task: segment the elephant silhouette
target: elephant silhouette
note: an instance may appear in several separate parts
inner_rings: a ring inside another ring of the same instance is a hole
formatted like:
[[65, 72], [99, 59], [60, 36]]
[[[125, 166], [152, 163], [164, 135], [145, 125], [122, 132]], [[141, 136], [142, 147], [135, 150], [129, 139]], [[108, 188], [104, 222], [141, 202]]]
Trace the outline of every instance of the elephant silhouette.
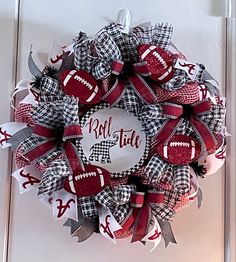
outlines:
[[111, 163], [110, 152], [110, 148], [116, 145], [118, 141], [118, 137], [117, 136], [115, 140], [104, 140], [100, 142], [93, 145], [89, 150], [89, 151], [93, 151], [92, 152], [89, 157], [90, 162], [91, 161], [95, 161], [99, 162], [100, 160], [99, 158], [101, 157], [101, 163], [105, 164], [106, 163]]

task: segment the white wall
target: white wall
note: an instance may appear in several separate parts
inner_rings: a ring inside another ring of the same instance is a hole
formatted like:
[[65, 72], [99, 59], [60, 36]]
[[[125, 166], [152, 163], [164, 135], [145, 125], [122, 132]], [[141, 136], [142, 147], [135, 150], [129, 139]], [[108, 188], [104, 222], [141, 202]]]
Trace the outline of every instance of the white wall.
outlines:
[[[204, 194], [203, 207], [198, 211], [196, 205], [180, 211], [173, 222], [173, 228], [178, 242], [178, 246], [172, 245], [165, 250], [163, 243], [157, 250], [150, 254], [148, 247], [144, 247], [140, 244], [129, 244], [129, 240], [120, 240], [116, 246], [96, 235], [83, 244], [77, 244], [75, 239], [70, 238], [68, 228], [63, 228], [60, 223], [53, 221], [50, 211], [39, 202], [32, 191], [20, 197], [15, 182], [12, 197], [9, 262], [44, 262], [53, 261], [60, 262], [119, 261], [154, 261], [167, 262], [171, 261], [180, 262], [188, 261], [195, 262], [223, 262], [223, 218], [224, 214], [223, 191], [223, 175], [220, 171], [217, 175], [207, 178], [201, 182]], [[212, 74], [217, 77], [222, 87], [224, 82], [224, 20], [220, 17], [213, 16], [220, 14], [222, 9], [216, 9], [214, 0], [181, 0], [175, 1], [167, 0], [125, 1], [127, 0], [114, 1], [102, 0], [98, 1], [84, 0], [59, 1], [53, 0], [49, 1], [43, 0], [21, 0], [20, 32], [17, 80], [30, 76], [27, 67], [27, 56], [31, 44], [33, 44], [33, 49], [38, 51], [38, 62], [46, 62], [46, 55], [54, 37], [62, 44], [68, 44], [80, 29], [92, 35], [111, 20], [115, 18], [118, 10], [122, 8], [129, 8], [133, 15], [134, 24], [151, 20], [152, 22], [163, 21], [171, 22], [174, 26], [174, 43], [188, 56], [190, 60], [204, 63]], [[11, 82], [12, 76], [7, 69], [1, 78], [5, 80], [4, 91], [7, 99], [0, 96], [1, 105], [0, 121], [6, 121], [7, 117], [3, 115], [2, 110], [7, 110], [7, 100], [12, 87]], [[7, 174], [6, 154], [0, 152], [5, 176]], [[12, 13], [6, 13], [6, 20], [11, 29], [13, 28]], [[13, 13], [13, 1], [2, 4], [3, 11], [8, 6]], [[11, 73], [13, 62], [13, 56], [9, 65]], [[4, 62], [9, 60], [4, 52]], [[12, 38], [8, 45], [13, 47]], [[0, 194], [4, 194], [4, 185]], [[219, 8], [221, 3], [218, 0]]]

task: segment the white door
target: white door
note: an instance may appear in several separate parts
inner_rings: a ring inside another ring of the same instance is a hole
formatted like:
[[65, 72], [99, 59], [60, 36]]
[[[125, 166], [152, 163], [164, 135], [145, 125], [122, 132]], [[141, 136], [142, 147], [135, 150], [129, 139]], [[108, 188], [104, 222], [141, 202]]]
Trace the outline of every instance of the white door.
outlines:
[[[218, 80], [222, 88], [224, 88], [224, 66], [225, 48], [224, 43], [225, 21], [221, 16], [223, 12], [221, 6], [216, 6], [213, 0], [181, 0], [177, 1], [169, 0], [148, 0], [144, 1], [128, 0], [113, 1], [105, 0], [96, 1], [88, 0], [39, 0], [24, 0], [18, 1], [10, 0], [0, 4], [1, 10], [6, 27], [1, 29], [1, 36], [10, 36], [9, 42], [5, 39], [5, 47], [1, 52], [4, 63], [8, 68], [5, 73], [1, 71], [1, 78], [12, 79], [16, 41], [18, 46], [17, 67], [17, 80], [31, 77], [28, 70], [27, 63], [28, 52], [32, 43], [34, 50], [38, 51], [38, 63], [45, 62], [53, 39], [64, 45], [68, 44], [80, 31], [84, 31], [91, 35], [95, 34], [100, 28], [116, 17], [118, 10], [125, 8], [129, 8], [133, 16], [133, 25], [148, 21], [157, 22], [167, 21], [174, 25], [174, 42], [181, 51], [192, 61], [200, 62], [206, 65], [208, 69]], [[79, 244], [70, 236], [68, 228], [62, 227], [62, 223], [54, 222], [50, 210], [39, 202], [35, 192], [29, 192], [19, 196], [17, 185], [14, 180], [11, 194], [9, 244], [8, 249], [8, 262], [60, 262], [121, 261], [126, 262], [131, 261], [190, 262], [222, 262], [224, 258], [224, 177], [223, 170], [219, 173], [201, 181], [201, 186], [204, 194], [203, 205], [199, 211], [195, 203], [190, 207], [179, 211], [172, 224], [178, 245], [171, 245], [165, 250], [163, 242], [153, 253], [149, 253], [150, 246], [143, 246], [139, 243], [130, 245], [129, 240], [120, 240], [116, 246], [95, 234], [86, 242]], [[2, 114], [6, 109], [14, 82], [7, 79], [3, 89], [5, 99], [1, 94], [1, 121], [6, 121], [8, 117]], [[4, 180], [0, 185], [0, 196], [5, 190], [4, 182], [7, 174], [6, 153], [0, 152], [2, 170]], [[14, 26], [13, 18], [16, 6], [14, 6], [15, 2], [20, 3], [19, 16], [19, 39], [16, 39], [17, 30]], [[1, 207], [7, 201], [6, 196], [0, 199]], [[1, 248], [4, 237], [0, 243]], [[3, 224], [1, 230], [4, 231]]]

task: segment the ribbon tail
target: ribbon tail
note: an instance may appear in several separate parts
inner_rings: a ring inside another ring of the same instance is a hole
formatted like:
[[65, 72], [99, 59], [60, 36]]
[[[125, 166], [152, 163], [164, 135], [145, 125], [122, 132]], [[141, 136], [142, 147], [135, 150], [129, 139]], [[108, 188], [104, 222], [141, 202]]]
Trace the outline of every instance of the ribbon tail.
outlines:
[[164, 123], [162, 128], [158, 134], [153, 138], [159, 142], [164, 143], [171, 138], [171, 137], [174, 133], [175, 129], [182, 123], [182, 119], [181, 118], [179, 119], [173, 119], [169, 120]]
[[202, 121], [195, 117], [191, 117], [190, 122], [194, 128], [197, 132], [200, 137], [200, 139], [205, 145], [207, 150], [209, 150], [213, 148], [217, 145], [217, 142], [214, 136], [210, 131], [208, 128]]
[[64, 226], [70, 227], [70, 232], [73, 237], [78, 237], [78, 242], [82, 242], [88, 239], [96, 230], [96, 222], [92, 219], [88, 219], [83, 217], [82, 213], [80, 208], [78, 208], [78, 222], [72, 219], [68, 219], [63, 225]]
[[48, 140], [35, 148], [24, 154], [24, 156], [30, 160], [31, 162], [36, 161], [40, 158], [42, 158], [43, 157], [54, 149], [56, 148], [56, 144], [55, 140]]
[[149, 86], [141, 76], [137, 74], [129, 76], [129, 80], [132, 85], [132, 86], [136, 93], [140, 98], [141, 100], [147, 104], [154, 104], [157, 102], [157, 98], [153, 91], [152, 90]]
[[148, 232], [150, 222], [151, 218], [151, 209], [150, 207], [146, 205], [145, 207], [144, 205], [138, 214], [138, 215], [135, 222], [134, 229], [133, 237], [132, 238], [131, 243], [138, 241], [141, 241], [145, 236]]
[[153, 243], [154, 245], [152, 249], [151, 248], [150, 252], [153, 252], [160, 243], [162, 238], [162, 234], [160, 226], [156, 218], [154, 216], [153, 218], [153, 222], [154, 224], [152, 229], [142, 240], [142, 241], [149, 242]]
[[169, 222], [158, 220], [159, 223], [162, 231], [162, 235], [164, 239], [165, 243], [165, 247], [166, 247], [171, 243], [177, 244], [177, 243], [174, 236], [171, 226], [170, 222]]
[[199, 187], [196, 197], [197, 196], [198, 204], [198, 208], [199, 210], [202, 204], [203, 198], [203, 196], [202, 191]]
[[76, 148], [71, 142], [67, 141], [64, 144], [64, 153], [66, 160], [67, 163], [70, 168], [71, 168], [72, 172], [76, 171], [77, 170], [84, 170], [84, 167], [82, 161]]
[[109, 89], [108, 93], [103, 96], [102, 100], [104, 100], [110, 104], [112, 106], [113, 106], [119, 102], [122, 97], [123, 94], [125, 90], [125, 81], [123, 80], [119, 80], [117, 77], [116, 80], [114, 84], [110, 90]]
[[13, 135], [12, 136], [8, 141], [11, 145], [12, 152], [13, 151], [15, 151], [20, 144], [22, 142], [28, 138], [32, 133], [32, 129], [31, 127], [28, 127], [24, 128], [20, 130]]
[[[42, 76], [42, 72], [40, 70], [36, 65], [32, 57], [32, 51], [31, 49], [28, 57], [28, 64], [29, 70], [34, 77]], [[31, 48], [32, 50], [32, 45]]]
[[125, 219], [122, 223], [122, 225], [121, 223], [122, 229], [116, 231], [115, 233], [118, 235], [122, 235], [131, 230], [139, 211], [138, 209], [133, 209], [133, 211], [132, 209], [128, 215], [127, 215]]

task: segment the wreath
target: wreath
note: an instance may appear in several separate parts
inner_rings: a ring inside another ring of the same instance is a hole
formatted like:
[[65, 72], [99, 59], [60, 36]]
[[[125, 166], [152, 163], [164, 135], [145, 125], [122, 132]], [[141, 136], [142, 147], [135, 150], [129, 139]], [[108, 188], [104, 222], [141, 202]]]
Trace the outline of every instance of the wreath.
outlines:
[[188, 205], [197, 199], [200, 207], [202, 195], [198, 179], [215, 172], [224, 164], [226, 129], [224, 125], [225, 111], [225, 98], [220, 95], [218, 84], [202, 64], [190, 62], [175, 46], [171, 41], [173, 28], [170, 24], [142, 25], [126, 30], [123, 24], [113, 22], [103, 28], [91, 39], [84, 32], [80, 32], [71, 45], [59, 49], [53, 48], [49, 57], [49, 62], [43, 70], [39, 70], [33, 59], [31, 50], [29, 57], [29, 69], [33, 76], [33, 80], [23, 80], [18, 83], [13, 94], [13, 99], [17, 96], [19, 101], [15, 106], [15, 122], [1, 124], [0, 129], [0, 143], [3, 148], [11, 147], [14, 152], [17, 169], [12, 175], [18, 181], [20, 194], [37, 188], [39, 200], [51, 208], [55, 219], [67, 218], [64, 225], [70, 227], [72, 236], [76, 236], [79, 242], [86, 240], [95, 232], [114, 242], [118, 239], [131, 236], [131, 242], [153, 242], [155, 248], [163, 238], [167, 247], [170, 242], [176, 243], [170, 224], [178, 209]]

